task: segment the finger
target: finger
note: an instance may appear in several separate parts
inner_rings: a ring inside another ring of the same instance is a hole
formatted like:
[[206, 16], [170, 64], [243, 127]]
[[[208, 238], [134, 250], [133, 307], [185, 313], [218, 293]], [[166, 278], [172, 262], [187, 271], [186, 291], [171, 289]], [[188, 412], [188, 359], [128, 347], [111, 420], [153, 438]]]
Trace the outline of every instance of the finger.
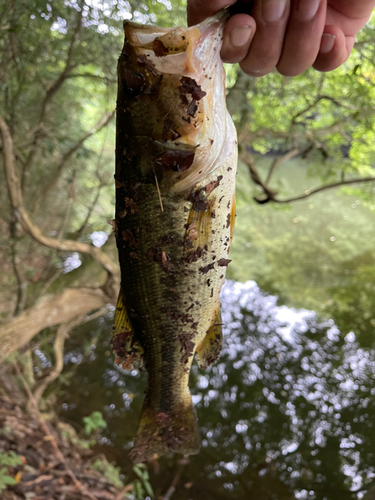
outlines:
[[287, 26], [290, 8], [290, 0], [257, 0], [253, 8], [252, 13], [256, 23], [256, 33], [252, 41], [246, 58], [242, 61], [241, 66], [242, 70], [248, 74], [254, 76], [262, 76], [273, 70], [280, 58], [282, 50], [285, 31]]
[[236, 3], [236, 0], [188, 0], [187, 5], [187, 17], [188, 27], [199, 23], [203, 21], [208, 17], [212, 16], [218, 12], [222, 9]]
[[223, 37], [223, 44], [221, 52], [222, 61], [230, 63], [236, 63], [242, 61], [247, 56], [250, 45], [256, 30], [256, 25], [254, 20], [251, 16], [244, 14], [238, 14], [229, 19], [225, 27]]
[[355, 39], [355, 35], [349, 35], [345, 36], [341, 29], [333, 26], [326, 26], [324, 29], [324, 33], [322, 36], [320, 48], [318, 55], [313, 66], [316, 70], [324, 72], [331, 71], [337, 68], [347, 60], [351, 52], [354, 45]]
[[291, 11], [287, 28], [281, 57], [276, 69], [284, 76], [295, 76], [300, 74], [310, 67], [316, 60], [320, 47], [320, 42], [324, 27], [326, 15], [326, 0], [294, 0], [292, 3]]

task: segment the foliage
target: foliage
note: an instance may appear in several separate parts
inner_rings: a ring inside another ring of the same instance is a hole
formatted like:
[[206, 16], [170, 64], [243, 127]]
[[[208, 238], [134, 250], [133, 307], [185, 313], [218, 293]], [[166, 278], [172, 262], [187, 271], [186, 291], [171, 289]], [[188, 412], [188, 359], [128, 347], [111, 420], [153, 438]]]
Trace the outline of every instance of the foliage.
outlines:
[[0, 493], [5, 489], [6, 489], [8, 485], [16, 485], [17, 481], [13, 477], [8, 475], [7, 467], [15, 467], [22, 464], [21, 457], [12, 451], [5, 453], [0, 453], [0, 466], [7, 466], [5, 467], [0, 467]]
[[97, 458], [91, 467], [95, 470], [102, 472], [107, 479], [118, 488], [122, 488], [124, 485], [122, 479], [121, 480], [120, 468], [115, 466], [111, 464], [104, 458]]
[[93, 411], [90, 416], [86, 417], [83, 418], [84, 425], [86, 434], [91, 434], [91, 432], [100, 429], [105, 429], [107, 426], [107, 424], [103, 418], [103, 414], [99, 411]]
[[147, 468], [145, 464], [138, 464], [133, 467], [133, 471], [136, 473], [140, 480], [138, 481], [134, 481], [134, 493], [138, 499], [144, 498], [143, 490], [152, 498], [154, 497], [154, 493], [151, 485], [149, 481], [149, 474]]
[[18, 465], [21, 465], [22, 463], [21, 457], [14, 452], [15, 451], [9, 451], [11, 452], [4, 453], [0, 453], [0, 465], [8, 466], [10, 467], [14, 467]]
[[[154, 498], [153, 490], [149, 481], [149, 476], [147, 468], [145, 464], [140, 464], [133, 467], [133, 471], [139, 479], [134, 479], [130, 484], [133, 486], [132, 493], [137, 500], [143, 499], [147, 496]], [[104, 456], [97, 459], [92, 465], [92, 469], [102, 472], [109, 482], [120, 488], [124, 486], [124, 482], [123, 477], [120, 472], [120, 467], [117, 467], [107, 461], [107, 460]]]

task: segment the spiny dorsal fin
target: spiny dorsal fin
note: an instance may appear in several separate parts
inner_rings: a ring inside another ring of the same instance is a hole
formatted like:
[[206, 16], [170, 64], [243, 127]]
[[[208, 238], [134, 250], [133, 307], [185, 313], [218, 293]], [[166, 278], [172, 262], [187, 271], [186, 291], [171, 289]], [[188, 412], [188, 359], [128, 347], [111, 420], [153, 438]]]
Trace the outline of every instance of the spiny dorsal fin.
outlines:
[[211, 365], [216, 362], [220, 355], [222, 344], [222, 321], [220, 309], [219, 311], [212, 326], [211, 326], [201, 344], [197, 348], [196, 352], [198, 364], [201, 369], [206, 369]]
[[122, 365], [122, 368], [127, 369], [136, 369], [140, 370], [144, 369], [144, 351], [138, 340], [137, 342], [134, 337], [134, 333], [129, 316], [124, 303], [122, 290], [120, 290], [116, 307], [112, 337], [111, 341], [112, 347], [116, 357], [115, 362]]

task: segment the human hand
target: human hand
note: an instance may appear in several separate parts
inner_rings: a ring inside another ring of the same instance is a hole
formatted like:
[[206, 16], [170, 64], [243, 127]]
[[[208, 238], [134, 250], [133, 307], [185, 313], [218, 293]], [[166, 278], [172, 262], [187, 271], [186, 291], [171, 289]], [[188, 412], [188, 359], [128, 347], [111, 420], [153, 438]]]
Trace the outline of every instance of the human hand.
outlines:
[[311, 66], [320, 71], [330, 71], [337, 68], [347, 60], [353, 47], [356, 35], [368, 20], [375, 5], [375, 0], [239, 0], [188, 0], [187, 9], [189, 26], [195, 24], [214, 14], [223, 8], [232, 5], [240, 7], [242, 12], [251, 12], [251, 14], [235, 14], [228, 21], [224, 31], [224, 39], [221, 55], [224, 62], [234, 63], [239, 62], [243, 71], [252, 76], [262, 76], [277, 68], [278, 72], [286, 76], [295, 76], [302, 73]]

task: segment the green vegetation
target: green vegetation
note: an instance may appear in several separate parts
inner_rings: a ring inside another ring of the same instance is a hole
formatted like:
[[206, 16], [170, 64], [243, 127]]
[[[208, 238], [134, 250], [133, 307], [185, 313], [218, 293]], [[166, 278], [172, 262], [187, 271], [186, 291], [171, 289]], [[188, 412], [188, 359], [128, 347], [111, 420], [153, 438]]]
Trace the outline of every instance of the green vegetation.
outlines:
[[16, 485], [17, 481], [13, 477], [8, 474], [8, 467], [15, 467], [22, 464], [21, 457], [12, 451], [7, 453], [0, 453], [0, 493], [7, 488], [8, 485]]
[[[205, 438], [201, 453], [182, 476], [180, 498], [274, 498], [289, 500], [298, 492], [300, 499], [358, 499], [370, 490], [374, 475], [373, 389], [371, 385], [375, 337], [375, 181], [375, 26], [375, 14], [360, 35], [350, 60], [336, 71], [324, 75], [311, 70], [296, 78], [284, 78], [275, 72], [257, 80], [243, 74], [234, 66], [227, 66], [227, 101], [238, 130], [240, 157], [237, 185], [237, 218], [227, 277], [240, 281], [255, 280], [264, 292], [258, 290], [259, 302], [240, 304], [240, 313], [227, 320], [233, 327], [221, 362], [205, 377], [195, 369], [192, 379]], [[0, 115], [0, 229], [0, 359], [15, 360], [22, 351], [31, 363], [30, 389], [65, 417], [74, 421], [89, 438], [69, 437], [72, 443], [88, 448], [101, 445], [88, 435], [97, 431], [110, 439], [109, 456], [117, 449], [113, 464], [102, 458], [92, 462], [115, 485], [134, 484], [132, 494], [138, 499], [163, 495], [173, 481], [176, 463], [168, 458], [162, 464], [163, 480], [143, 466], [132, 467], [125, 457], [136, 428], [144, 386], [140, 375], [122, 373], [113, 365], [109, 338], [112, 318], [102, 319], [116, 302], [119, 280], [111, 222], [114, 212], [114, 152], [117, 60], [123, 44], [122, 19], [168, 26], [185, 23], [185, 2], [164, 0], [93, 2], [54, 0], [0, 0]], [[319, 315], [302, 332], [295, 328], [298, 344], [289, 344], [274, 333], [283, 326], [269, 312], [266, 292], [279, 296], [279, 305], [315, 310]], [[0, 491], [16, 483], [8, 469], [17, 466], [19, 457], [12, 452], [0, 454]], [[55, 401], [66, 397], [75, 407], [61, 410]], [[288, 451], [288, 439], [299, 443], [298, 450]], [[297, 388], [304, 379], [306, 393]], [[247, 346], [244, 354], [238, 346]]]
[[105, 429], [107, 426], [107, 424], [103, 418], [103, 417], [102, 413], [98, 411], [93, 411], [90, 416], [86, 417], [83, 418], [84, 426], [86, 434], [90, 435], [93, 431], [101, 429]]

